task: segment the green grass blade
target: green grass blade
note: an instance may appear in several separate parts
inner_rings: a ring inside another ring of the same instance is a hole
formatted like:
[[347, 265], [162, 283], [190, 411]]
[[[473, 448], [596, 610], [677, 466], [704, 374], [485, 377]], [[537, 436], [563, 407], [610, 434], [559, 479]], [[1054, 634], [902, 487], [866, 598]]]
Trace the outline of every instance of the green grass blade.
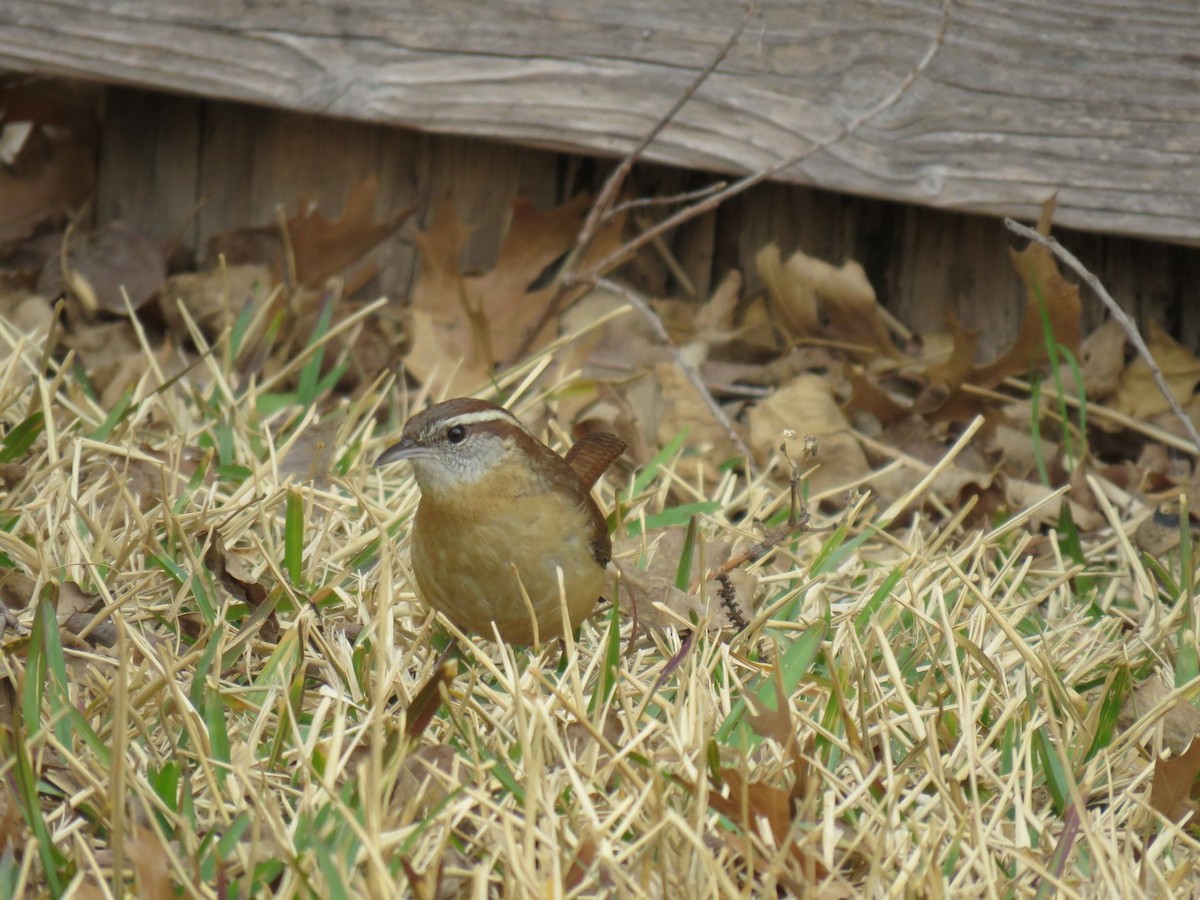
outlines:
[[1040, 377], [1034, 376], [1031, 381], [1030, 394], [1031, 409], [1030, 414], [1030, 430], [1033, 456], [1039, 479], [1043, 485], [1050, 486], [1049, 474], [1044, 452], [1044, 444], [1041, 431], [1041, 415], [1042, 383]]
[[858, 634], [862, 636], [876, 613], [883, 603], [887, 599], [904, 574], [904, 568], [898, 567], [891, 572], [860, 611], [855, 619], [855, 628]]
[[1070, 796], [1069, 777], [1062, 764], [1044, 725], [1034, 732], [1033, 747], [1036, 757], [1041, 763], [1041, 769], [1056, 813], [1061, 816], [1065, 810]]
[[687, 591], [691, 580], [698, 522], [696, 516], [691, 516], [688, 521], [688, 526], [676, 571], [675, 585], [679, 590]]
[[330, 291], [325, 297], [309, 343], [310, 353], [309, 358], [300, 370], [297, 389], [297, 400], [306, 409], [321, 395], [320, 374], [323, 364], [326, 346], [322, 341], [329, 330], [336, 301], [336, 295]]
[[620, 665], [620, 632], [619, 605], [614, 602], [610, 611], [605, 648], [605, 654], [599, 677], [599, 686], [590, 699], [588, 709], [589, 714], [594, 714], [597, 707], [609, 700], [616, 686]]
[[126, 388], [114, 406], [108, 413], [99, 427], [94, 430], [90, 436], [94, 440], [100, 442], [106, 441], [120, 422], [124, 419], [128, 412], [134, 395], [133, 386]]
[[0, 442], [0, 462], [12, 462], [20, 458], [27, 452], [44, 428], [44, 415], [40, 411], [32, 414], [10, 430]]
[[[788, 646], [779, 662], [786, 692], [793, 692], [808, 672], [828, 634], [829, 624], [824, 621], [810, 627]], [[729, 744], [735, 730], [740, 730], [747, 747], [762, 740], [748, 728], [739, 728], [748, 708], [745, 697], [737, 699], [729, 714], [716, 733], [716, 739], [722, 744]], [[776, 702], [774, 685], [770, 677], [762, 677], [754, 691], [755, 702], [758, 706], [773, 710]]]
[[51, 896], [61, 897], [70, 878], [70, 866], [67, 859], [54, 843], [40, 805], [37, 781], [27, 743], [27, 735], [19, 718], [14, 717], [11, 737], [6, 729], [0, 729], [0, 759], [13, 760], [12, 774], [16, 789], [16, 797], [23, 818], [33, 833]]
[[1084, 758], [1085, 762], [1090, 760], [1101, 750], [1110, 744], [1116, 731], [1118, 717], [1132, 683], [1132, 677], [1129, 666], [1121, 665], [1108, 677], [1108, 684], [1102, 699], [1095, 733]]
[[225, 719], [226, 709], [219, 689], [211, 688], [202, 695], [202, 708], [209, 738], [210, 747], [213, 757], [217, 762], [229, 765], [231, 761], [231, 747]]
[[57, 740], [66, 748], [72, 748], [72, 726], [71, 713], [77, 713], [71, 701], [66, 663], [56, 612], [48, 597], [43, 597], [38, 606], [37, 614], [44, 648], [48, 683], [47, 697], [50, 714], [54, 721], [53, 729]]
[[294, 489], [289, 489], [286, 502], [284, 559], [284, 567], [293, 585], [298, 587], [303, 585], [303, 558], [305, 510], [302, 496]]

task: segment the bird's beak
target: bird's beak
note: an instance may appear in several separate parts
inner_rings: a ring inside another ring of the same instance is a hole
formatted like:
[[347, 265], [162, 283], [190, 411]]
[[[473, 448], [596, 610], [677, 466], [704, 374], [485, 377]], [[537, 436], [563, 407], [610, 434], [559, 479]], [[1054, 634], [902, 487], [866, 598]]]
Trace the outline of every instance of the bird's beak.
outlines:
[[433, 449], [410, 437], [405, 437], [388, 448], [375, 460], [374, 467], [378, 468], [401, 460], [425, 457], [433, 455]]

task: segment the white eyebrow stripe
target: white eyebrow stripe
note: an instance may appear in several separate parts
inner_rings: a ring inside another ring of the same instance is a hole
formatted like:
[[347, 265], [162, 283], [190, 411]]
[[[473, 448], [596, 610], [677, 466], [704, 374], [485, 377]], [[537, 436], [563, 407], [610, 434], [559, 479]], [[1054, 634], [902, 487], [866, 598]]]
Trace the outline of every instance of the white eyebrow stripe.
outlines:
[[461, 425], [466, 426], [498, 421], [504, 421], [514, 425], [529, 435], [529, 432], [517, 418], [506, 410], [483, 410], [472, 412], [467, 412], [450, 417], [446, 421], [447, 426]]

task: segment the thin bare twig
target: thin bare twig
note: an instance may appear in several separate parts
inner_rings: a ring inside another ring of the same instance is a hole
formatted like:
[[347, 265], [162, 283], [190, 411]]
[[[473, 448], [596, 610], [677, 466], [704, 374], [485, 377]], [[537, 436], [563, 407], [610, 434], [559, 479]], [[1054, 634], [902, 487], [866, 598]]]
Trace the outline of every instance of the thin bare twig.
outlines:
[[665, 197], [649, 197], [632, 199], [621, 203], [612, 208], [604, 217], [606, 221], [611, 218], [621, 213], [646, 207], [676, 205], [701, 200], [724, 189], [729, 185], [726, 181], [718, 181], [702, 188]]
[[674, 214], [631, 240], [595, 264], [588, 273], [576, 276], [577, 280], [591, 281], [623, 262], [657, 235], [675, 228], [695, 217], [714, 208], [736, 195], [793, 167], [818, 152], [842, 141], [871, 120], [896, 104], [926, 70], [942, 46], [950, 17], [951, 0], [944, 0], [941, 22], [923, 58], [898, 86], [877, 104], [853, 119], [831, 137], [817, 142], [769, 167], [746, 176], [719, 192]]
[[749, 3], [737, 25], [724, 44], [705, 67], [701, 70], [672, 106], [645, 135], [636, 147], [626, 155], [606, 180], [583, 225], [576, 240], [576, 252], [581, 251], [595, 236], [602, 223], [611, 217], [609, 212], [629, 173], [645, 151], [672, 121], [723, 61], [741, 35], [748, 20], [756, 9], [757, 3]]
[[[657, 253], [659, 257], [684, 294], [690, 299], [700, 299], [702, 303], [707, 298], [698, 298], [695, 286], [692, 282], [686, 271], [671, 251], [667, 244], [660, 236], [653, 241], [651, 245]], [[635, 214], [634, 221], [641, 227], [645, 227], [643, 216]]]
[[663, 322], [646, 301], [626, 286], [606, 278], [600, 278], [596, 286], [617, 294], [629, 303], [650, 323], [656, 334], [674, 356], [676, 363], [702, 399], [706, 406], [744, 457], [748, 472], [752, 469], [753, 461], [749, 448], [704, 383], [698, 372], [686, 363], [672, 341]]
[[[951, 0], [943, 0], [941, 20], [925, 54], [899, 85], [878, 103], [846, 124], [834, 136], [817, 142], [769, 167], [747, 175], [708, 197], [679, 211], [638, 235], [579, 274], [574, 273], [572, 264], [565, 265], [559, 277], [557, 290], [536, 323], [523, 340], [518, 355], [527, 353], [536, 337], [561, 311], [600, 279], [657, 237], [717, 207], [726, 201], [802, 162], [818, 152], [842, 141], [871, 120], [896, 104], [927, 69], [942, 47], [950, 20]], [[580, 258], [583, 246], [593, 238], [603, 215], [603, 210], [637, 158], [670, 121], [699, 85], [710, 75], [739, 34], [746, 21], [744, 17], [727, 45], [636, 149], [622, 163], [609, 179], [593, 207], [571, 255], [571, 263]]]
[[1011, 231], [1044, 247], [1083, 279], [1104, 304], [1124, 331], [1130, 342], [1147, 365], [1158, 388], [1165, 398], [1195, 447], [1200, 451], [1200, 434], [1191, 418], [1170, 389], [1161, 368], [1154, 359], [1134, 321], [1116, 302], [1095, 275], [1053, 237], [1043, 235], [1035, 230], [1006, 217], [1004, 224]]
[[[537, 337], [563, 310], [573, 304], [585, 291], [596, 283], [596, 278], [580, 279], [573, 276], [574, 269], [601, 227], [609, 223], [620, 210], [614, 208], [614, 202], [636, 162], [723, 61], [741, 35], [747, 22], [758, 6], [755, 1], [747, 5], [739, 22], [719, 50], [642, 139], [621, 161], [609, 175], [596, 198], [556, 279], [556, 290], [532, 328], [527, 331], [516, 352], [515, 358], [522, 358], [530, 352]], [[594, 266], [588, 271], [601, 276], [611, 269]], [[708, 191], [708, 196], [716, 196], [714, 192]]]

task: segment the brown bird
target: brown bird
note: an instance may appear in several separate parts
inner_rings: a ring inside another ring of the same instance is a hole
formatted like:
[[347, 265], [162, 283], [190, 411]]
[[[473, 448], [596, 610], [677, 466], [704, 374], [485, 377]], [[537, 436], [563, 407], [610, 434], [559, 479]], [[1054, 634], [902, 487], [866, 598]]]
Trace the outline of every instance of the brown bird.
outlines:
[[[491, 403], [469, 397], [441, 402], [407, 420], [400, 441], [383, 451], [375, 466], [409, 459], [422, 496], [412, 525], [412, 563], [420, 598], [463, 630], [493, 637], [493, 623], [502, 641], [529, 645], [562, 637], [564, 625], [574, 630], [594, 608], [612, 552], [604, 516], [589, 493], [595, 482], [628, 445], [607, 432], [589, 434], [561, 457], [531, 434], [511, 412]], [[568, 623], [563, 623], [560, 597], [564, 597]]]

